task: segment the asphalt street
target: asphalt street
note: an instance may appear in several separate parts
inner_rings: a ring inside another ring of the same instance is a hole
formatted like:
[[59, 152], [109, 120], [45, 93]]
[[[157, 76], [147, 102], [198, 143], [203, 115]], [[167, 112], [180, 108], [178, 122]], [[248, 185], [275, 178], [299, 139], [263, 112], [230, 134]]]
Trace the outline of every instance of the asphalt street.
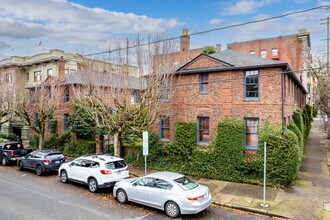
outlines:
[[[36, 220], [40, 219], [44, 220], [57, 219], [77, 219], [81, 220], [88, 219], [104, 219], [137, 220], [169, 219], [162, 211], [136, 204], [130, 203], [123, 205], [118, 203], [112, 195], [112, 191], [109, 189], [103, 190], [98, 193], [90, 193], [87, 187], [78, 184], [72, 183], [65, 184], [61, 183], [56, 173], [49, 174], [40, 177], [31, 171], [19, 171], [17, 167], [13, 166], [0, 167], [0, 219], [5, 220]], [[178, 219], [241, 219], [247, 220], [262, 219], [273, 219], [268, 217], [212, 205], [212, 206], [203, 212], [196, 215], [188, 215], [182, 216]]]

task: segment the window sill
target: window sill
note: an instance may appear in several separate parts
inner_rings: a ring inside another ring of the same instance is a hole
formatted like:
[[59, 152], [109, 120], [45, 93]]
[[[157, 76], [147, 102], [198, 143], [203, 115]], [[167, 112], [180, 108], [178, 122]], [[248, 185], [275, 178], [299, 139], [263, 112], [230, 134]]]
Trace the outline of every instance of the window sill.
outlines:
[[198, 142], [197, 144], [200, 145], [207, 146], [211, 143], [207, 142]]
[[170, 142], [170, 139], [168, 138], [160, 138], [160, 141], [165, 142]]
[[199, 94], [208, 94], [208, 91], [199, 91]]
[[259, 101], [259, 98], [244, 98], [244, 101]]
[[245, 149], [252, 150], [256, 150], [259, 148], [256, 146], [245, 146]]

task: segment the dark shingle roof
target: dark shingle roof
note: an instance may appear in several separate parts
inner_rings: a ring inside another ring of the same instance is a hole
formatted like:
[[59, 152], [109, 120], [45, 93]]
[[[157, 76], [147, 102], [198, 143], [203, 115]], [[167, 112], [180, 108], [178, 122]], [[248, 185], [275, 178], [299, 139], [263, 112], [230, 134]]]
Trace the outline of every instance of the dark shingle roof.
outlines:
[[235, 67], [254, 66], [272, 65], [275, 64], [281, 64], [285, 65], [286, 63], [284, 62], [268, 59], [257, 57], [258, 56], [243, 53], [228, 49], [209, 55], [212, 57], [232, 65]]

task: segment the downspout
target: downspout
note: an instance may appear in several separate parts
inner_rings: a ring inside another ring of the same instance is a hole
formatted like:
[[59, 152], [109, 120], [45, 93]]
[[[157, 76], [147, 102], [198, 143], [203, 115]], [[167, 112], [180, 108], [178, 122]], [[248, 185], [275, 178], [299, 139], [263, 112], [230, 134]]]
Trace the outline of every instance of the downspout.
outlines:
[[286, 73], [282, 72], [281, 75], [281, 80], [282, 84], [281, 82], [282, 90], [282, 95], [281, 99], [282, 103], [282, 132], [284, 132], [284, 78], [285, 80], [284, 75]]

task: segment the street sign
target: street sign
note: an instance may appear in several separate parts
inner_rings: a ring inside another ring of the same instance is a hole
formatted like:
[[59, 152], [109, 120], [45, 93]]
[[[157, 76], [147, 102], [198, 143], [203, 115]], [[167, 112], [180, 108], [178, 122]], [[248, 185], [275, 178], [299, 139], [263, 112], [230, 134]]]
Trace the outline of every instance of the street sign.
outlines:
[[145, 175], [147, 175], [147, 163], [148, 147], [148, 133], [149, 132], [145, 131], [143, 133], [143, 154], [145, 158]]
[[148, 132], [146, 131], [144, 132], [143, 133], [143, 154], [144, 156], [148, 155]]

